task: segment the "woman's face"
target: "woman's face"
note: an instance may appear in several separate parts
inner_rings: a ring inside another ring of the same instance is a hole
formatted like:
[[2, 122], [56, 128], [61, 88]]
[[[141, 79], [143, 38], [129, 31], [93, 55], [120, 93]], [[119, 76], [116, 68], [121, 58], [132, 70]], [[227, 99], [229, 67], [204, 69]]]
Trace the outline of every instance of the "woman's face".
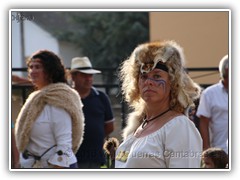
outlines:
[[34, 85], [37, 86], [38, 89], [40, 89], [50, 83], [47, 80], [46, 74], [45, 74], [43, 66], [40, 59], [38, 58], [35, 59], [31, 60], [31, 61], [28, 66], [28, 73], [31, 80]]
[[166, 71], [156, 68], [154, 69], [148, 73], [144, 73], [139, 75], [139, 86], [140, 94], [144, 101], [148, 103], [153, 103], [157, 102], [162, 103], [164, 102], [169, 103], [170, 95], [170, 82], [168, 73]]

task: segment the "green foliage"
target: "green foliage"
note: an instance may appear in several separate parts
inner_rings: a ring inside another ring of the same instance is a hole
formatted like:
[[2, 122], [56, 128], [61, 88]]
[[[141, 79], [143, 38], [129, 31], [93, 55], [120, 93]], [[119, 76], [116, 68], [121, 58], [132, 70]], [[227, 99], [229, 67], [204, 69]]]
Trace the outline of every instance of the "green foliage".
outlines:
[[106, 67], [117, 68], [122, 61], [127, 58], [136, 46], [141, 43], [145, 42], [149, 40], [149, 23], [148, 12], [76, 12], [72, 13], [68, 13], [69, 20], [76, 25], [75, 28], [67, 29], [66, 27], [66, 31], [61, 32], [57, 32], [57, 37], [61, 40], [68, 41], [74, 43], [82, 49], [82, 54], [89, 57], [95, 67]]
[[[94, 67], [103, 68], [113, 68], [117, 69], [122, 61], [126, 59], [131, 53], [138, 44], [146, 42], [149, 40], [149, 17], [148, 12], [70, 12], [65, 12], [64, 17], [67, 18], [71, 25], [71, 27], [67, 27], [63, 30], [56, 32], [55, 35], [59, 40], [66, 41], [76, 44], [82, 50], [81, 55], [89, 57]], [[114, 82], [117, 78], [117, 72], [106, 71], [102, 73], [104, 82], [110, 83]]]

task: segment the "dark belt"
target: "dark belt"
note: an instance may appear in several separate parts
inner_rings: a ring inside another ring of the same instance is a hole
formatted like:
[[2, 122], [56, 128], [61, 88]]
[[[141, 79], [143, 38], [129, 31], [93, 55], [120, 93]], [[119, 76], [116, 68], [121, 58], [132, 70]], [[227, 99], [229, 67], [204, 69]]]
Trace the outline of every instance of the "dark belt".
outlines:
[[24, 159], [28, 159], [29, 157], [30, 156], [34, 158], [36, 160], [41, 160], [42, 157], [49, 151], [54, 147], [57, 145], [55, 145], [51, 147], [46, 150], [41, 156], [37, 156], [31, 153], [30, 151], [26, 150], [22, 153], [24, 154], [22, 154]]

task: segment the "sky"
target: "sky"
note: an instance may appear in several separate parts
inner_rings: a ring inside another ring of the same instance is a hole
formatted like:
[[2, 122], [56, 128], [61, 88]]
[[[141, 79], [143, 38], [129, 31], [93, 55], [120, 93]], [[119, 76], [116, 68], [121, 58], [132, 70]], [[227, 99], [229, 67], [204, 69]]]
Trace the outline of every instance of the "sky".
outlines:
[[[132, 178], [145, 179], [150, 177], [165, 178], [192, 179], [201, 179], [205, 178], [210, 179], [234, 179], [240, 174], [239, 169], [240, 163], [238, 153], [240, 153], [238, 139], [240, 130], [239, 125], [240, 121], [235, 116], [239, 106], [239, 84], [236, 78], [240, 77], [238, 68], [240, 59], [239, 56], [239, 44], [240, 40], [238, 34], [239, 30], [240, 8], [240, 4], [239, 0], [158, 0], [122, 0], [118, 2], [113, 0], [88, 0], [85, 2], [70, 0], [67, 1], [43, 0], [37, 2], [28, 0], [8, 0], [6, 1], [1, 1], [0, 31], [1, 60], [2, 64], [0, 67], [1, 76], [0, 77], [1, 86], [0, 90], [2, 98], [1, 103], [0, 113], [2, 120], [0, 141], [2, 149], [0, 155], [0, 173], [3, 179], [13, 179], [41, 179], [45, 178], [54, 179], [79, 179], [83, 177], [90, 177], [99, 179], [114, 178]], [[109, 172], [38, 172], [9, 172], [9, 161], [8, 157], [9, 153], [9, 133], [8, 128], [10, 111], [11, 109], [9, 101], [10, 97], [9, 90], [11, 87], [11, 71], [9, 55], [10, 46], [9, 39], [9, 10], [12, 9], [97, 9], [146, 9], [154, 11], [154, 9], [219, 9], [231, 9], [231, 41], [230, 45], [231, 49], [231, 85], [231, 90], [229, 98], [231, 112], [230, 115], [232, 129], [231, 133], [231, 152], [232, 166], [230, 172], [173, 172], [129, 172], [123, 172], [119, 171]]]

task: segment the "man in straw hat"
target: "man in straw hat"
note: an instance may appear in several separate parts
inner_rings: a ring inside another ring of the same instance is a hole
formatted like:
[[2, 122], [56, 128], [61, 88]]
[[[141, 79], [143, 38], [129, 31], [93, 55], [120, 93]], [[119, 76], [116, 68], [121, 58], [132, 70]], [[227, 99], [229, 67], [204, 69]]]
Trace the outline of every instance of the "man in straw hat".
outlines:
[[93, 80], [93, 75], [96, 74], [101, 73], [101, 71], [92, 68], [92, 65], [88, 57], [76, 57], [72, 59], [71, 66], [71, 74], [74, 88], [78, 91], [84, 105], [83, 110], [85, 117], [85, 130], [83, 143], [78, 151], [76, 156], [77, 156], [79, 168], [85, 168], [89, 169], [96, 168], [100, 168], [101, 165], [105, 163], [105, 159], [103, 149], [104, 138], [112, 132], [114, 128], [113, 124], [114, 120], [113, 114], [109, 98], [106, 94], [98, 90], [92, 86]]

